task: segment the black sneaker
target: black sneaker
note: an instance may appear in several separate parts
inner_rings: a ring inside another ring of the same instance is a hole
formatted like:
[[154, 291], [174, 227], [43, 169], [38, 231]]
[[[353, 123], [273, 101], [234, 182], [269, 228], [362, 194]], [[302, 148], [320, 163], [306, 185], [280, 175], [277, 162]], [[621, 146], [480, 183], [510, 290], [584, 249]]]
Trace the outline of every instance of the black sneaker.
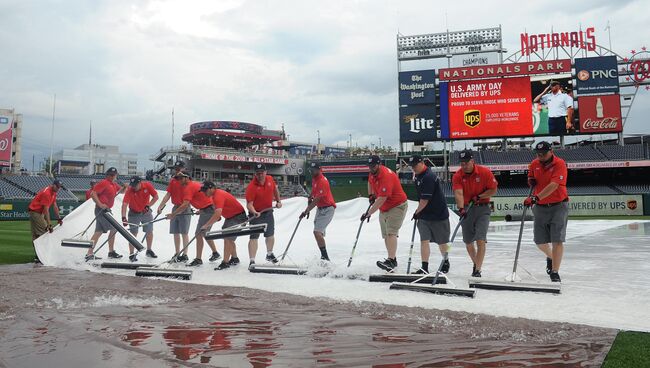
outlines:
[[396, 259], [393, 259], [387, 258], [383, 261], [377, 261], [377, 266], [382, 269], [388, 272], [392, 272], [397, 266], [397, 262]]
[[241, 263], [238, 257], [233, 257], [227, 262], [229, 266], [235, 266]]
[[129, 257], [130, 262], [135, 262], [139, 261], [137, 259], [137, 255], [135, 254], [131, 255]]
[[328, 261], [329, 262], [330, 260], [328, 256], [321, 256], [320, 259], [324, 261]]
[[561, 280], [560, 276], [558, 272], [550, 272], [550, 278], [552, 282], [561, 282]]
[[152, 251], [154, 250], [148, 249], [146, 252], [146, 256], [150, 258], [157, 258], [157, 255]]
[[210, 262], [213, 262], [221, 258], [221, 255], [216, 251], [214, 252], [213, 252], [211, 257], [209, 259]]
[[268, 261], [274, 263], [274, 264], [279, 262], [278, 260], [273, 253], [271, 253], [266, 255], [266, 261]]
[[472, 273], [475, 273], [476, 271], [476, 265], [474, 262], [473, 265]]
[[471, 276], [474, 277], [480, 278], [482, 277], [481, 272], [480, 270], [474, 270]]
[[410, 273], [412, 274], [421, 275], [425, 275], [429, 273], [428, 271], [421, 268], [420, 267], [417, 271]]
[[254, 260], [250, 260], [248, 268], [250, 270], [253, 266], [254, 268], [255, 262]]
[[446, 259], [443, 264], [441, 270], [442, 273], [448, 273], [450, 269], [450, 263], [448, 259]]
[[201, 259], [196, 258], [190, 263], [187, 266], [191, 267], [198, 266], [202, 265], [203, 263]]
[[186, 254], [182, 254], [177, 257], [177, 262], [187, 262], [189, 259], [187, 255]]
[[91, 255], [86, 255], [85, 257], [85, 261], [87, 262], [93, 260], [99, 260], [103, 258], [93, 255], [95, 254], [89, 254]]
[[552, 259], [547, 257], [546, 260], [546, 272], [549, 276], [551, 274], [552, 270]]
[[121, 255], [114, 251], [112, 251], [108, 253], [108, 258], [118, 259], [123, 257], [121, 256], [123, 255]]
[[213, 270], [222, 270], [226, 269], [230, 267], [230, 264], [226, 262], [222, 262]]

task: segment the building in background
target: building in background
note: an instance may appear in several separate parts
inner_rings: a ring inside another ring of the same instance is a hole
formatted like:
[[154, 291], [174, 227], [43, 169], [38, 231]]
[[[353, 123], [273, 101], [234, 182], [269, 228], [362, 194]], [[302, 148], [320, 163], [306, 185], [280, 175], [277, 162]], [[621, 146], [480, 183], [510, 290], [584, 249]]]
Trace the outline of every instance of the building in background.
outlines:
[[53, 170], [55, 174], [74, 174], [91, 175], [105, 172], [109, 167], [116, 167], [120, 175], [143, 175], [139, 172], [137, 167], [138, 155], [133, 153], [121, 153], [118, 146], [95, 144], [84, 144], [72, 149], [64, 149], [54, 154], [53, 159]]
[[16, 114], [14, 109], [0, 109], [0, 173], [10, 172], [17, 173], [21, 170], [21, 154], [22, 138], [21, 140], [23, 118], [21, 114]]

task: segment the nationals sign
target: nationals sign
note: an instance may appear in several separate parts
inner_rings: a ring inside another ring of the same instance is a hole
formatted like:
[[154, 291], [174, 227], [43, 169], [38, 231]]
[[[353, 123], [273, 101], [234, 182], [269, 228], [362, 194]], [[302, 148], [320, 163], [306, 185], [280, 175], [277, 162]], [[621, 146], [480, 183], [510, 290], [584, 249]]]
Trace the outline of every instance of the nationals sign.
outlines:
[[504, 64], [442, 69], [439, 72], [439, 80], [459, 80], [481, 78], [490, 78], [506, 76], [527, 75], [564, 73], [571, 71], [571, 60], [567, 59], [562, 60], [540, 61], [520, 63]]
[[466, 139], [513, 136], [525, 136], [533, 134], [530, 77], [517, 77], [515, 78], [491, 79], [456, 82], [449, 82], [448, 87], [449, 135], [450, 139]]
[[613, 95], [591, 96], [578, 97], [578, 110], [580, 121], [580, 134], [605, 133], [614, 133], [621, 132], [623, 128], [622, 123], [620, 97], [617, 93]]

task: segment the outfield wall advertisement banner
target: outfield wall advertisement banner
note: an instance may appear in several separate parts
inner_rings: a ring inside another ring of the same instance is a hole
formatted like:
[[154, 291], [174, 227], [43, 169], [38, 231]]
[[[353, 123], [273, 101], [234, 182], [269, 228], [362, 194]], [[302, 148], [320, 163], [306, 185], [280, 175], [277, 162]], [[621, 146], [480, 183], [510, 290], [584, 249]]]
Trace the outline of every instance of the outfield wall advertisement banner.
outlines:
[[[573, 216], [615, 216], [638, 215], [643, 215], [643, 195], [595, 195], [593, 196], [570, 196], [569, 204], [569, 214]], [[492, 215], [499, 216], [521, 214], [523, 210], [523, 204], [524, 197], [493, 197], [491, 200]]]
[[530, 102], [531, 90], [529, 77], [513, 77], [515, 78], [492, 79], [452, 82], [448, 83], [449, 125], [449, 136], [453, 139], [463, 139], [510, 136], [524, 136], [533, 134], [531, 100]]

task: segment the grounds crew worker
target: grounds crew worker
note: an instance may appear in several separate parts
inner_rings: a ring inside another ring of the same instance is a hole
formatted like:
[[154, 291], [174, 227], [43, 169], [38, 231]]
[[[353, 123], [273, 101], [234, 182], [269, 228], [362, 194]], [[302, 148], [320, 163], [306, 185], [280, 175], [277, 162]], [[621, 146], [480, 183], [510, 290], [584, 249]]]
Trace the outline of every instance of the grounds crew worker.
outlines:
[[[245, 223], [247, 219], [246, 213], [243, 206], [239, 202], [233, 195], [223, 190], [217, 188], [213, 182], [205, 181], [201, 189], [212, 200], [215, 211], [211, 218], [203, 225], [203, 230], [207, 231], [213, 224], [221, 220], [221, 216], [225, 219], [221, 229], [224, 229]], [[215, 270], [222, 270], [239, 264], [240, 262], [236, 252], [236, 245], [235, 241], [237, 236], [224, 238], [224, 250], [223, 259], [220, 265], [215, 268]]]
[[361, 222], [367, 219], [378, 210], [380, 211], [379, 219], [382, 237], [384, 240], [388, 255], [384, 261], [377, 261], [377, 266], [389, 272], [397, 267], [396, 253], [397, 249], [397, 238], [408, 208], [407, 197], [401, 186], [399, 179], [396, 173], [381, 164], [381, 158], [376, 155], [371, 155], [368, 160], [369, 172], [368, 184], [369, 200], [372, 205], [368, 211], [361, 216]]
[[[49, 208], [53, 206], [55, 216], [59, 225], [63, 224], [60, 214], [58, 206], [56, 202], [56, 198], [58, 190], [63, 187], [61, 182], [58, 180], [54, 180], [51, 185], [48, 186], [39, 191], [30, 203], [28, 209], [32, 237], [32, 241], [35, 240], [46, 232], [52, 232], [52, 229]], [[41, 263], [36, 254], [34, 261], [36, 263]]]
[[[487, 235], [490, 219], [491, 210], [489, 206], [490, 199], [497, 191], [497, 182], [491, 171], [486, 167], [476, 164], [471, 150], [464, 150], [459, 153], [460, 169], [452, 176], [452, 188], [462, 223], [462, 230], [463, 240], [473, 264], [472, 277], [481, 277], [482, 266], [486, 251]], [[469, 210], [465, 210], [471, 201], [473, 207]]]
[[[267, 174], [266, 166], [262, 163], [255, 164], [255, 174], [245, 191], [245, 196], [247, 203], [247, 207], [249, 214], [255, 217], [250, 221], [249, 225], [263, 224], [267, 225], [264, 235], [267, 249], [266, 260], [274, 263], [279, 262], [273, 253], [274, 241], [274, 231], [273, 198], [276, 202], [276, 208], [282, 207], [279, 191], [275, 182], [271, 176]], [[255, 258], [258, 247], [258, 240], [261, 234], [251, 234], [248, 246], [250, 262], [249, 267], [255, 263]], [[261, 214], [262, 210], [267, 210]]]
[[567, 167], [565, 161], [553, 154], [550, 143], [543, 141], [535, 145], [536, 158], [529, 164], [528, 181], [529, 186], [534, 186], [533, 194], [524, 201], [524, 205], [531, 206], [534, 217], [534, 242], [547, 257], [547, 271], [552, 282], [561, 282], [559, 271], [563, 255], [563, 244], [565, 240], [568, 217], [568, 197], [566, 185], [567, 181]]
[[314, 228], [313, 233], [321, 254], [321, 260], [330, 261], [327, 252], [325, 238], [326, 230], [333, 218], [336, 206], [330, 187], [329, 181], [322, 173], [320, 164], [313, 161], [310, 165], [310, 169], [312, 177], [312, 188], [309, 202], [307, 208], [300, 214], [300, 218], [308, 217], [311, 210], [315, 207], [318, 207], [314, 221]]
[[[572, 122], [573, 114], [573, 98], [567, 94], [562, 92], [560, 84], [558, 81], [552, 81], [546, 89], [536, 97], [533, 102], [540, 102], [548, 107], [548, 119], [549, 135], [558, 135], [558, 136], [567, 134], [567, 131], [573, 128]], [[551, 93], [547, 93], [550, 89]]]
[[[421, 245], [421, 253], [422, 267], [414, 273], [417, 274], [426, 274], [430, 272], [428, 268], [430, 252], [430, 243], [437, 243], [440, 251], [443, 256], [448, 252], [449, 248], [448, 244], [450, 235], [449, 213], [445, 198], [437, 176], [424, 162], [422, 157], [418, 155], [414, 155], [409, 158], [409, 163], [416, 175], [415, 180], [419, 203], [412, 219], [417, 221], [417, 227], [420, 235]], [[447, 273], [451, 267], [448, 259], [446, 259], [441, 269], [442, 272]]]
[[[133, 176], [130, 180], [128, 189], [126, 190], [121, 209], [122, 221], [125, 228], [130, 222], [130, 232], [135, 236], [137, 236], [140, 224], [147, 223], [143, 227], [143, 231], [146, 235], [146, 241], [147, 245], [146, 256], [152, 258], [158, 258], [152, 249], [153, 237], [153, 217], [151, 208], [159, 198], [156, 190], [150, 182], [144, 181], [139, 176]], [[131, 262], [137, 262], [137, 254], [135, 254], [133, 246], [129, 243], [129, 248], [130, 254], [129, 258]], [[129, 210], [127, 219], [126, 215], [127, 206]]]
[[[182, 236], [183, 248], [186, 247], [189, 241], [189, 235], [191, 216], [191, 209], [188, 205], [183, 212], [178, 216], [173, 217], [170, 221], [170, 228], [169, 233], [173, 234], [176, 258], [175, 262], [185, 262], [189, 260], [187, 254], [178, 254], [181, 249], [180, 245]], [[166, 193], [157, 209], [158, 214], [162, 213], [163, 209], [170, 198], [173, 205], [172, 212], [175, 212], [183, 203], [184, 188], [178, 175], [184, 171], [185, 165], [183, 161], [177, 161], [174, 166], [175, 173], [168, 185]]]
[[106, 172], [106, 177], [95, 185], [91, 193], [91, 197], [96, 205], [94, 212], [95, 218], [95, 232], [91, 238], [94, 244], [93, 248], [89, 248], [85, 260], [102, 259], [93, 255], [93, 250], [102, 234], [109, 231], [109, 237], [108, 241], [109, 249], [108, 258], [120, 259], [122, 256], [115, 251], [114, 246], [116, 230], [113, 227], [101, 214], [103, 212], [108, 209], [109, 210], [113, 207], [115, 198], [118, 194], [122, 192], [125, 188], [116, 183], [118, 172], [115, 167], [110, 167]]
[[191, 267], [203, 265], [202, 256], [204, 241], [206, 241], [213, 252], [209, 260], [211, 263], [222, 257], [218, 252], [214, 240], [207, 240], [203, 237], [210, 227], [204, 228], [204, 226], [214, 213], [214, 207], [211, 199], [201, 190], [202, 186], [201, 183], [193, 181], [190, 176], [180, 171], [176, 176], [180, 178], [180, 182], [184, 189], [183, 202], [178, 208], [166, 217], [172, 220], [177, 216], [185, 212], [190, 205], [199, 210], [199, 219], [195, 231], [197, 253], [195, 259], [187, 265]]

